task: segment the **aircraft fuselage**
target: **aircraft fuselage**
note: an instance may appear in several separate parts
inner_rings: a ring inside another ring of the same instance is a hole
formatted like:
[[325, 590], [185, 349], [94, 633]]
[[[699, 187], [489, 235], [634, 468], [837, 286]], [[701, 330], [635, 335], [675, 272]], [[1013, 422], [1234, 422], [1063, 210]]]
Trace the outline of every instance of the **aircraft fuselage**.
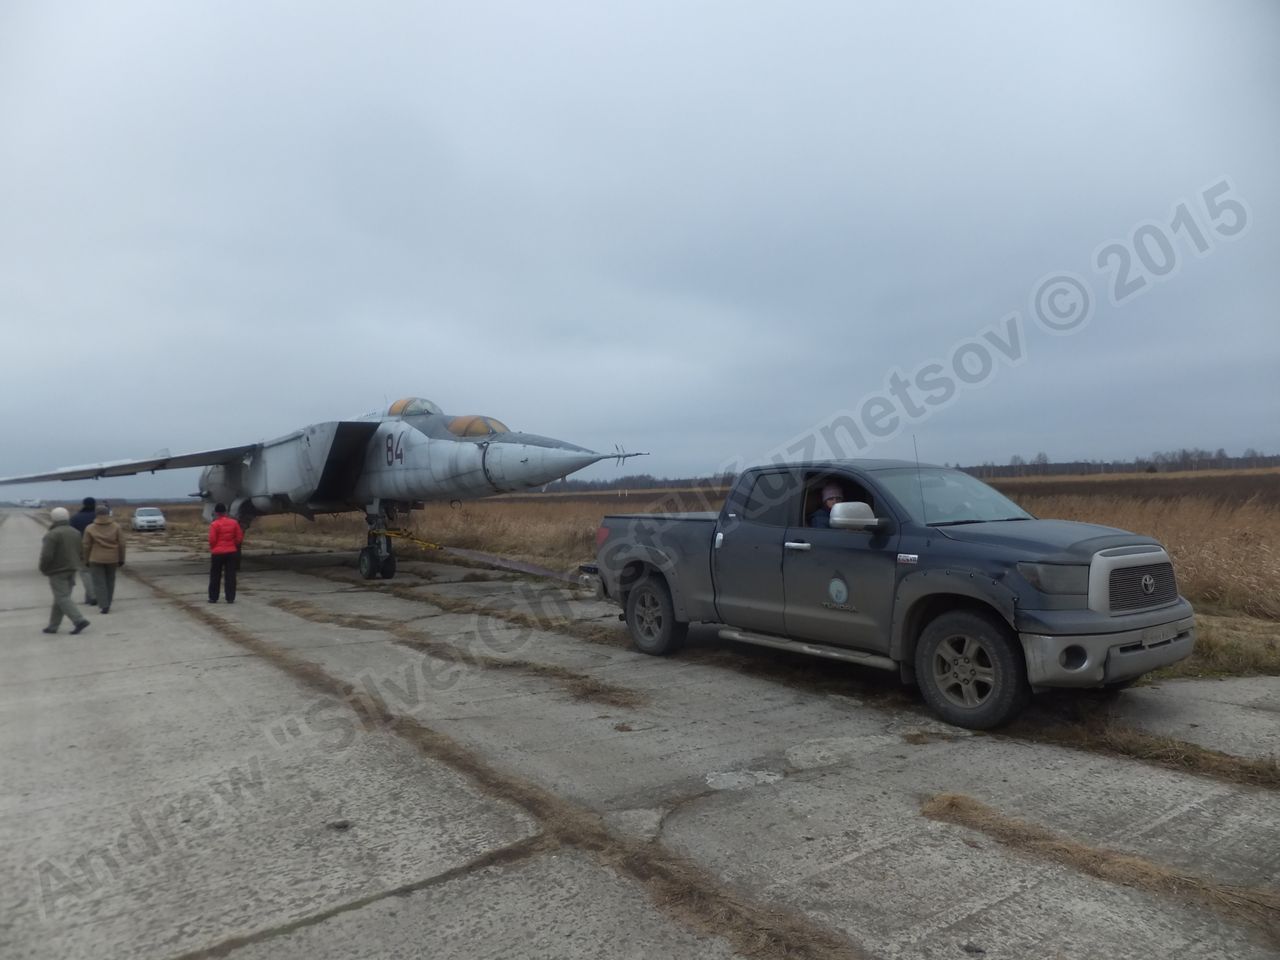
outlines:
[[436, 500], [463, 500], [537, 488], [604, 458], [591, 450], [536, 435], [504, 431], [475, 436], [455, 436], [449, 432], [450, 422], [464, 419], [439, 416], [317, 423], [262, 445], [242, 461], [208, 467], [201, 475], [200, 488], [205, 503], [226, 502], [233, 515], [287, 513], [311, 514], [363, 509], [379, 502], [408, 504]]

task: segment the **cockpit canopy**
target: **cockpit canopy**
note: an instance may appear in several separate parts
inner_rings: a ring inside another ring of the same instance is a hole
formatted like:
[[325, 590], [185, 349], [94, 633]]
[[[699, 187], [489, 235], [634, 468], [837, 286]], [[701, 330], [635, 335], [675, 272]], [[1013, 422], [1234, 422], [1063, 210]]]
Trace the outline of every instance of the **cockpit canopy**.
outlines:
[[433, 414], [438, 415], [444, 413], [436, 404], [429, 400], [417, 397], [401, 398], [391, 404], [387, 411], [387, 416], [407, 416]]
[[[443, 438], [445, 429], [452, 436], [466, 438], [482, 438], [511, 433], [510, 427], [494, 417], [471, 415], [448, 417], [443, 415], [441, 408], [431, 401], [420, 397], [410, 397], [397, 400], [387, 408], [386, 416], [412, 421], [414, 426], [432, 436]], [[440, 420], [421, 420], [417, 418], [439, 416]]]
[[501, 433], [509, 433], [510, 429], [502, 422], [495, 418], [476, 415], [466, 415], [451, 418], [448, 426], [451, 433], [460, 437], [481, 437]]

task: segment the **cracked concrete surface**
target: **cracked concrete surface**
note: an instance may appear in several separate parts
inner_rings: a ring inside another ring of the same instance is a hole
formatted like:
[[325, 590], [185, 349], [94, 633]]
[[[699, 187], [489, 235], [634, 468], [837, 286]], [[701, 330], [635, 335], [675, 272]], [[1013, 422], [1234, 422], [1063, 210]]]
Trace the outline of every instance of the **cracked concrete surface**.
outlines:
[[727, 958], [735, 956], [719, 939], [698, 937], [668, 923], [650, 907], [639, 885], [595, 864], [581, 853], [559, 851], [508, 867], [489, 868], [452, 879], [440, 886], [382, 901], [329, 922], [256, 943], [234, 953], [238, 960], [270, 960], [282, 956], [305, 956], [313, 960], [357, 960], [361, 958], [464, 960], [519, 957], [535, 960], [559, 960], [566, 957], [607, 957], [622, 960], [649, 960], [654, 957]]
[[[469, 612], [320, 577], [340, 561], [327, 553], [247, 566], [238, 604], [207, 607], [214, 620], [194, 617], [133, 579], [121, 580], [116, 607], [80, 637], [40, 635], [48, 588], [32, 569], [42, 528], [20, 515], [0, 527], [0, 955], [6, 957], [349, 956], [536, 957], [724, 956], [779, 948], [744, 937], [743, 919], [781, 917], [789, 944], [818, 957], [842, 943], [847, 956], [924, 957], [1265, 957], [1276, 947], [1201, 906], [1125, 889], [1002, 847], [980, 834], [919, 816], [921, 797], [955, 791], [1072, 837], [1235, 884], [1268, 885], [1280, 872], [1280, 793], [1171, 772], [1130, 760], [958, 731], [933, 721], [907, 698], [880, 695], [885, 680], [835, 665], [832, 683], [774, 682], [758, 653], [744, 673], [714, 655], [663, 660]], [[458, 770], [226, 638], [218, 621], [456, 744], [501, 776], [528, 783], [601, 824], [605, 852], [560, 846], [535, 815]], [[1271, 727], [1251, 721], [1275, 685], [1228, 696], [1165, 695], [1168, 685], [1126, 693], [1125, 716], [1164, 732], [1199, 729], [1210, 746], [1264, 756]], [[464, 650], [533, 662], [636, 691], [641, 706], [623, 709], [574, 699], [549, 675], [467, 667], [404, 646], [374, 618], [425, 630]], [[166, 592], [203, 605], [204, 567], [154, 542], [131, 563]], [[430, 580], [405, 579], [406, 586], [502, 601], [528, 581], [423, 563]], [[684, 902], [658, 893], [644, 872], [686, 863], [700, 886]], [[285, 598], [337, 616], [371, 618], [357, 629], [300, 618], [272, 602]], [[698, 898], [722, 896], [742, 909], [718, 931]], [[602, 623], [608, 613], [553, 584], [576, 618]]]

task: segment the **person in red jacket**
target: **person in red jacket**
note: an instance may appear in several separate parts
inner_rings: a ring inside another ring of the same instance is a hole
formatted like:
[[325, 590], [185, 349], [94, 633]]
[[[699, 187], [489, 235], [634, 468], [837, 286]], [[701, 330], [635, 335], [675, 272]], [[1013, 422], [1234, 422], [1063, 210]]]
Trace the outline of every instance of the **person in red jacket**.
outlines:
[[216, 503], [214, 510], [216, 516], [210, 527], [208, 536], [211, 558], [208, 599], [211, 604], [218, 601], [221, 582], [225, 579], [225, 594], [227, 603], [234, 603], [236, 592], [236, 572], [240, 550], [244, 536], [243, 530], [239, 523], [227, 515], [227, 508], [223, 503]]

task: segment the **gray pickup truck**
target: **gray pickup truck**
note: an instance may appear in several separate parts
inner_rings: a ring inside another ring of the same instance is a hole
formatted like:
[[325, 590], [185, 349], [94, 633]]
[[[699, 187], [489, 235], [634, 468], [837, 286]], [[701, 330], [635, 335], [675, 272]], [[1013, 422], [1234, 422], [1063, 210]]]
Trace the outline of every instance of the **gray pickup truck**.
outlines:
[[994, 728], [1018, 715], [1035, 689], [1054, 687], [1124, 687], [1146, 672], [1188, 657], [1196, 641], [1192, 608], [1179, 594], [1171, 559], [1157, 541], [1110, 527], [1033, 517], [990, 486], [958, 470], [898, 461], [834, 460], [755, 467], [741, 474], [719, 513], [607, 515], [597, 532], [599, 593], [621, 604], [636, 648], [660, 656], [678, 650], [692, 621], [720, 624], [727, 639], [897, 671], [905, 682], [917, 683], [930, 707], [949, 723], [976, 729]]

